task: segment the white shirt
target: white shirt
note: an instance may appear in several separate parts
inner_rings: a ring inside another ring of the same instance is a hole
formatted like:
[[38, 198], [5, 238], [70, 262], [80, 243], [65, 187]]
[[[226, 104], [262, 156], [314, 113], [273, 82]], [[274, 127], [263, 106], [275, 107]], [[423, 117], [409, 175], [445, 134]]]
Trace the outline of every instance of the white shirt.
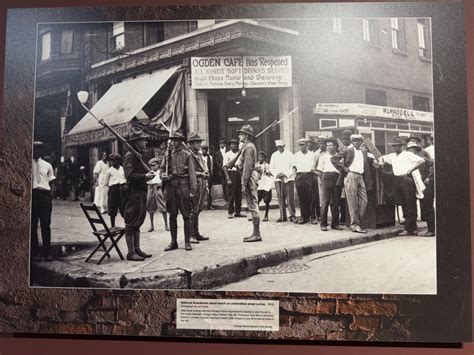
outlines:
[[[278, 150], [272, 154], [270, 161], [270, 169], [272, 173], [275, 177], [282, 173], [286, 175], [286, 178], [283, 179], [283, 182], [294, 181], [295, 175], [293, 168], [293, 159], [294, 157], [292, 153], [286, 150], [284, 150], [282, 154]], [[275, 181], [282, 181], [282, 178], [276, 178]]]
[[96, 164], [93, 171], [94, 174], [98, 174], [98, 184], [101, 185], [105, 185], [105, 175], [110, 166], [108, 162], [105, 162], [101, 160], [98, 160]]
[[352, 163], [349, 167], [349, 171], [354, 173], [363, 174], [364, 172], [364, 165], [363, 154], [361, 150], [354, 147], [354, 159]]
[[50, 191], [50, 181], [56, 179], [53, 169], [51, 164], [47, 162], [40, 158], [36, 160], [38, 161], [32, 160], [32, 189], [41, 189]]
[[106, 171], [104, 183], [107, 186], [113, 186], [119, 184], [125, 184], [126, 180], [123, 167], [121, 165], [117, 170], [115, 167], [111, 167]]
[[222, 148], [219, 148], [222, 155], [222, 157], [224, 157], [226, 153], [226, 147]]
[[256, 166], [257, 167], [261, 167], [263, 172], [261, 177], [258, 183], [258, 187], [257, 190], [259, 190], [270, 191], [272, 188], [275, 180], [271, 173], [270, 165], [269, 164], [265, 162], [261, 164], [257, 161]]
[[[232, 150], [230, 150], [224, 154], [223, 159], [223, 165], [227, 165], [230, 161], [236, 157], [238, 153], [238, 151], [234, 153]], [[235, 166], [231, 168], [233, 169], [229, 169], [227, 170], [236, 171], [237, 169], [236, 164], [233, 165]]]
[[407, 175], [408, 171], [418, 163], [424, 162], [424, 159], [413, 153], [408, 151], [403, 151], [399, 154], [393, 153], [380, 157], [379, 161], [392, 165], [394, 176], [400, 176]]
[[335, 172], [339, 173], [339, 172], [334, 166], [331, 160], [332, 155], [328, 152], [323, 152], [319, 157], [317, 169], [318, 170], [324, 173], [325, 172]]
[[[209, 170], [209, 165], [211, 168], [211, 170], [212, 170], [213, 165], [213, 161], [211, 156], [209, 155], [203, 156], [205, 155], [201, 155], [207, 169]], [[211, 174], [213, 173], [211, 172], [213, 171], [208, 171], [210, 175]]]
[[300, 151], [294, 154], [293, 166], [297, 169], [297, 173], [311, 172], [314, 168], [314, 153], [308, 150], [305, 154]]
[[432, 145], [426, 148], [425, 149], [426, 153], [427, 151], [433, 161], [435, 158], [435, 152], [434, 145]]

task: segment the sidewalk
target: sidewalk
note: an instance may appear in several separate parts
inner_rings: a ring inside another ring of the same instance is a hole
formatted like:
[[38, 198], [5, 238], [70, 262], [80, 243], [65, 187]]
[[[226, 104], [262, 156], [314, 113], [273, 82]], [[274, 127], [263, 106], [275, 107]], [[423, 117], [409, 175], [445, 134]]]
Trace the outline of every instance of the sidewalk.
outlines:
[[[242, 238], [251, 234], [252, 224], [245, 218], [228, 219], [225, 210], [202, 211], [200, 221], [201, 232], [211, 240], [192, 245], [193, 251], [185, 251], [181, 216], [178, 217], [178, 237], [179, 249], [169, 252], [162, 251], [170, 242], [169, 232], [165, 232], [161, 215], [155, 214], [155, 232], [147, 232], [149, 225], [148, 215], [142, 229], [142, 250], [153, 254], [153, 257], [142, 262], [121, 261], [113, 250], [111, 259], [106, 258], [99, 266], [92, 260], [85, 264], [85, 259], [96, 244], [95, 238], [91, 233], [91, 229], [77, 202], [55, 201], [53, 206], [52, 227], [52, 242], [58, 253], [61, 249], [62, 255], [52, 262], [44, 262], [33, 263], [31, 268], [32, 284], [40, 286], [66, 287], [121, 288], [159, 289], [210, 289], [241, 280], [256, 274], [258, 269], [275, 265], [310, 254], [393, 237], [402, 229], [398, 226], [370, 231], [365, 235], [354, 233], [350, 230], [321, 232], [318, 225], [298, 225], [291, 223], [275, 223], [280, 213], [277, 209], [270, 210], [270, 222], [261, 222], [262, 243], [243, 243]], [[126, 245], [123, 237], [119, 244], [122, 253], [126, 254]], [[118, 226], [123, 225], [123, 220], [118, 216]], [[93, 258], [97, 261], [101, 254], [97, 253]], [[307, 292], [318, 292], [308, 288]], [[279, 289], [274, 291], [292, 291]], [[105, 215], [107, 223], [110, 219]]]

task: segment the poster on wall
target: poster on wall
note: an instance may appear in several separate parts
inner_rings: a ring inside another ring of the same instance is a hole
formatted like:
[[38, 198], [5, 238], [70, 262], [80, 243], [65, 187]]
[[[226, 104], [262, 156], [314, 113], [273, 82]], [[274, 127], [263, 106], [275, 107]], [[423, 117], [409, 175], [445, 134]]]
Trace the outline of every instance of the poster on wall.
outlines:
[[[1, 212], [7, 216], [14, 214], [17, 233], [5, 233], [5, 242], [14, 266], [0, 293], [0, 300], [21, 290], [20, 298], [5, 304], [30, 309], [26, 318], [15, 324], [16, 313], [7, 313], [0, 331], [108, 335], [265, 339], [393, 341], [461, 341], [471, 339], [469, 220], [467, 153], [452, 159], [442, 152], [452, 139], [467, 141], [463, 33], [458, 21], [462, 14], [459, 6], [392, 4], [274, 4], [266, 6], [184, 6], [190, 16], [180, 17], [182, 6], [127, 8], [127, 16], [116, 7], [97, 7], [93, 22], [82, 8], [34, 9], [10, 9], [6, 42], [5, 109], [5, 154], [18, 160], [11, 168], [16, 180]], [[29, 148], [22, 158], [12, 154], [16, 139]], [[20, 138], [13, 131], [32, 132]], [[165, 8], [168, 17], [155, 19]], [[468, 145], [458, 145], [464, 154]], [[443, 56], [449, 46], [450, 58]]]

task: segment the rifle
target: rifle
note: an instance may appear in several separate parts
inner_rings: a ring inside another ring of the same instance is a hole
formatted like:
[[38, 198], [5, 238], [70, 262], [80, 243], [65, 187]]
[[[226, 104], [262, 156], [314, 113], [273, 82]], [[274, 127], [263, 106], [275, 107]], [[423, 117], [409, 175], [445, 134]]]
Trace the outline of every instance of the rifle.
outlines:
[[81, 106], [95, 119], [105, 128], [109, 130], [117, 139], [117, 140], [125, 146], [131, 153], [135, 155], [135, 156], [146, 170], [148, 171], [146, 172], [153, 172], [153, 171], [143, 160], [141, 154], [132, 147], [122, 136], [111, 127], [102, 119], [97, 118], [82, 102], [80, 102]]
[[[261, 131], [254, 136], [254, 140], [258, 138], [264, 134], [265, 132], [274, 127], [278, 125], [293, 113], [298, 110], [298, 106], [292, 110], [284, 115], [283, 116], [280, 120], [276, 120], [266, 127]], [[240, 148], [236, 156], [225, 165], [226, 168], [232, 168], [235, 164], [241, 155], [245, 146], [241, 148]]]

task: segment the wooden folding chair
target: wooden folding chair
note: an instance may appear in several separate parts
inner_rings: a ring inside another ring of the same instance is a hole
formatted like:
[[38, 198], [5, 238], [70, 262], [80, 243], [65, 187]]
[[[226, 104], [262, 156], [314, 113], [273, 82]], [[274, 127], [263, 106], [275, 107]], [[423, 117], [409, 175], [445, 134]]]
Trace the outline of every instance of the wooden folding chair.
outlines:
[[[80, 203], [81, 208], [83, 211], [93, 230], [93, 234], [97, 237], [99, 243], [87, 258], [85, 262], [89, 261], [95, 253], [101, 249], [104, 253], [96, 264], [99, 265], [106, 256], [110, 259], [110, 250], [115, 249], [121, 260], [125, 260], [118, 246], [118, 243], [125, 233], [125, 229], [122, 227], [108, 227], [99, 210], [95, 204], [91, 205], [85, 205]], [[111, 243], [108, 249], [105, 244], [109, 239]], [[96, 227], [97, 224], [99, 228]]]

